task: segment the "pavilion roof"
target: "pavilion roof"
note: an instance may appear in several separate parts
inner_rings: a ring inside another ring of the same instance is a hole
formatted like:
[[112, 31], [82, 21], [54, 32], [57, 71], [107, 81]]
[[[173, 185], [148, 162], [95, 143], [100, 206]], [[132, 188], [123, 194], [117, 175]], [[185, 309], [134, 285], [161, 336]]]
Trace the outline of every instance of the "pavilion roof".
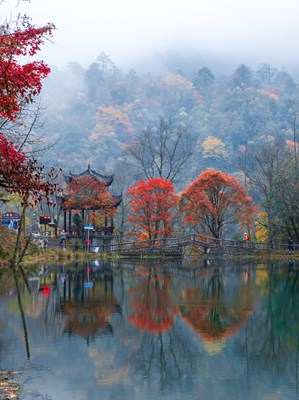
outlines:
[[66, 175], [64, 175], [66, 182], [68, 183], [74, 179], [87, 176], [90, 177], [94, 177], [101, 181], [102, 182], [107, 186], [110, 186], [112, 183], [114, 179], [114, 175], [103, 175], [92, 169], [91, 168], [89, 163], [87, 169], [78, 174], [73, 174], [75, 173], [70, 172], [68, 176]]
[[112, 195], [113, 201], [113, 207], [118, 207], [122, 201], [122, 195]]

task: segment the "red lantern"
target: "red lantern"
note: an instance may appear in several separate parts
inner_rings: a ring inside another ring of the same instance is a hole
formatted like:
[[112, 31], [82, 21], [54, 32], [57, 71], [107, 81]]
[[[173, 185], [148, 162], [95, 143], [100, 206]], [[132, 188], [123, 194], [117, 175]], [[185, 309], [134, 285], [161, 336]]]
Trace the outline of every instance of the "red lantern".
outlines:
[[45, 296], [49, 296], [51, 291], [51, 289], [50, 285], [47, 285], [43, 286], [43, 295]]

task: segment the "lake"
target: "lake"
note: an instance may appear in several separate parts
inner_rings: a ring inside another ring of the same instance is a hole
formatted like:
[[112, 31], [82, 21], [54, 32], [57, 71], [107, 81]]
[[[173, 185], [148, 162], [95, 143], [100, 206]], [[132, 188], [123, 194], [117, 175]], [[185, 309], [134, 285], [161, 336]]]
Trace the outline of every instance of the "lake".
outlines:
[[20, 371], [19, 378], [22, 384], [22, 399], [63, 400], [91, 400], [96, 399], [135, 400], [255, 399], [262, 400], [299, 399], [299, 263], [293, 261], [256, 263], [245, 262], [166, 260], [162, 262], [144, 260], [127, 260], [119, 262], [94, 261], [69, 265], [39, 265], [28, 279], [29, 292], [22, 277], [15, 279], [10, 271], [0, 270], [0, 368]]

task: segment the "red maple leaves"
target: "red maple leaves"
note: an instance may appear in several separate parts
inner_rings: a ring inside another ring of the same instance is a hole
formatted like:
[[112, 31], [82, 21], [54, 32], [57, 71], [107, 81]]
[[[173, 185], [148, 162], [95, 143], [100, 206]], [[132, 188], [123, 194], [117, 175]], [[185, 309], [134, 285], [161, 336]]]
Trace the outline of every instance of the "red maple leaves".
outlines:
[[132, 213], [128, 220], [133, 223], [136, 230], [130, 233], [141, 239], [148, 239], [154, 244], [156, 239], [166, 237], [170, 235], [172, 231], [172, 223], [177, 210], [178, 198], [174, 192], [174, 187], [170, 181], [162, 178], [152, 178], [145, 181], [140, 181], [134, 186], [129, 188], [127, 192], [131, 197], [132, 199], [130, 206]]
[[20, 56], [31, 56], [35, 55], [46, 37], [51, 37], [54, 26], [51, 24], [40, 28], [34, 27], [24, 18], [21, 27], [12, 32], [2, 26], [0, 37], [0, 117], [15, 120], [22, 108], [22, 104], [32, 102], [34, 97], [39, 93], [42, 87], [42, 79], [46, 77], [50, 72], [50, 68], [42, 61], [35, 61], [27, 63], [21, 63], [19, 60]]
[[[46, 77], [51, 69], [42, 61], [35, 61], [27, 63], [22, 62], [22, 56], [31, 56], [35, 55], [46, 37], [50, 37], [54, 28], [52, 24], [39, 28], [32, 26], [25, 16], [19, 22], [21, 26], [17, 26], [12, 32], [7, 26], [0, 26], [0, 118], [3, 120], [7, 119], [11, 121], [15, 122], [25, 104], [31, 103], [42, 87], [42, 79]], [[36, 160], [27, 158], [23, 153], [18, 152], [14, 144], [8, 141], [2, 132], [0, 132], [0, 187], [7, 193], [16, 193], [21, 196], [23, 202], [33, 201], [34, 203], [39, 200], [43, 195], [47, 196], [55, 191], [55, 186], [46, 180], [52, 178], [53, 170], [45, 176], [43, 172], [43, 167], [39, 166]], [[1, 198], [5, 197], [2, 193]]]

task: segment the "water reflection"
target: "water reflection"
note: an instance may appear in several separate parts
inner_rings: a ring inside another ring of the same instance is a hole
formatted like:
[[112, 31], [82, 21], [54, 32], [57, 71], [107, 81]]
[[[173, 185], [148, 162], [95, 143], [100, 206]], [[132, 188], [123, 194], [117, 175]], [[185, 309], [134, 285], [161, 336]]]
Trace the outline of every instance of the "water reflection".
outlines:
[[[290, 363], [291, 356], [293, 366], [298, 370], [298, 357], [299, 311], [298, 307], [299, 293], [299, 273], [298, 266], [289, 263], [288, 268], [284, 268], [277, 270], [276, 266], [272, 264], [266, 269], [262, 269], [256, 272], [256, 283], [262, 295], [261, 300], [261, 306], [248, 328], [248, 333], [247, 338], [250, 351], [249, 357], [252, 367], [260, 369], [265, 368], [279, 374], [284, 373], [289, 373]], [[296, 375], [296, 385], [298, 378], [297, 373]]]
[[200, 280], [194, 282], [194, 286], [188, 286], [182, 291], [180, 313], [182, 317], [200, 336], [204, 341], [215, 341], [224, 340], [237, 333], [241, 326], [243, 326], [253, 308], [253, 299], [252, 286], [249, 272], [245, 271], [244, 277], [240, 274], [234, 275], [230, 274], [229, 282], [223, 275], [218, 268], [211, 268], [202, 276]]
[[133, 399], [195, 399], [244, 398], [248, 399], [279, 398], [298, 399], [299, 323], [299, 265], [292, 260], [286, 263], [276, 263], [237, 265], [221, 263], [191, 265], [168, 261], [158, 264], [152, 261], [136, 262], [94, 262], [82, 264], [40, 266], [27, 278], [20, 272], [0, 271], [0, 302], [0, 361], [3, 366], [17, 368], [28, 360], [27, 373], [31, 378], [26, 387], [32, 398], [33, 391], [58, 400], [73, 398], [87, 399], [100, 398]]
[[113, 329], [109, 321], [109, 319], [113, 313], [121, 312], [120, 306], [113, 292], [113, 284], [114, 280], [112, 270], [107, 270], [104, 274], [99, 272], [89, 264], [82, 267], [75, 266], [74, 270], [70, 270], [66, 274], [63, 269], [59, 274], [63, 284], [60, 298], [61, 312], [66, 318], [64, 332], [69, 335], [76, 334], [86, 339], [87, 343], [97, 335], [113, 333]]
[[172, 279], [171, 275], [167, 275], [161, 274], [159, 269], [154, 267], [139, 268], [135, 281], [130, 287], [129, 291], [132, 313], [128, 319], [131, 322], [139, 329], [160, 334], [165, 331], [169, 331], [174, 326], [174, 318], [178, 312], [178, 306], [176, 297], [172, 285]]

